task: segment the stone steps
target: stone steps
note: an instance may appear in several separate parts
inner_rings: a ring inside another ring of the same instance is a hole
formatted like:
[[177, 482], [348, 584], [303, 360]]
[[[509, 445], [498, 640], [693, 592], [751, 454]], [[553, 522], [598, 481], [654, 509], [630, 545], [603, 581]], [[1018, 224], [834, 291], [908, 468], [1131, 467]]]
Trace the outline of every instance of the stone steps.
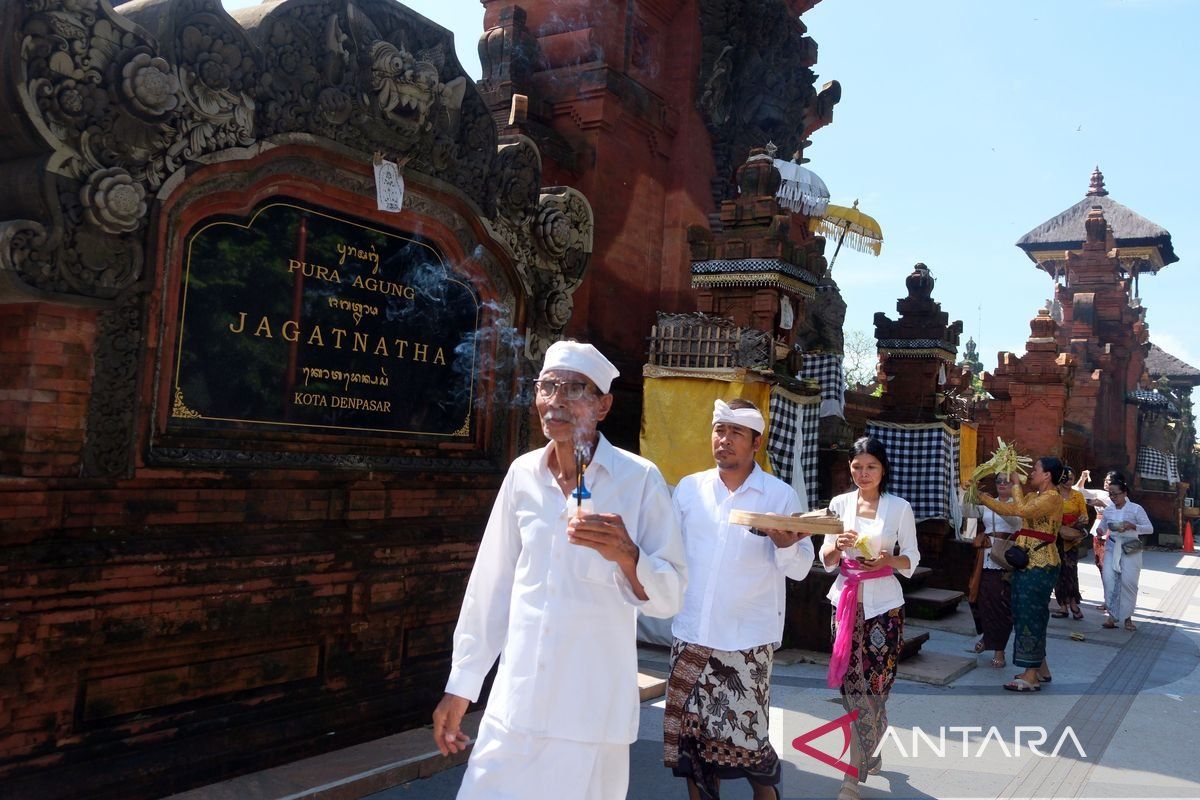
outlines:
[[938, 619], [956, 612], [959, 604], [966, 596], [961, 592], [952, 590], [928, 588], [923, 588], [905, 592], [905, 615], [920, 619]]
[[917, 566], [911, 577], [905, 577], [897, 572], [896, 576], [906, 594], [911, 590], [917, 590], [923, 588], [933, 571], [931, 568], [924, 566]]
[[922, 647], [930, 638], [929, 632], [924, 632], [908, 638], [907, 636], [903, 639], [899, 658], [902, 662], [914, 656], [918, 655]]

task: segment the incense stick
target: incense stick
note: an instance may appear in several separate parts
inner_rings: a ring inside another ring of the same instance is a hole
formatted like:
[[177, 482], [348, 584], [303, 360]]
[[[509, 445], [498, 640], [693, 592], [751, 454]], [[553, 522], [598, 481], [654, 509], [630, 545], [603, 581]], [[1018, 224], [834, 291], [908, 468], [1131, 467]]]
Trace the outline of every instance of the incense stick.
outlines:
[[577, 503], [577, 514], [580, 512], [582, 503], [582, 491], [584, 466], [584, 449], [581, 447], [575, 447], [576, 484], [575, 495]]

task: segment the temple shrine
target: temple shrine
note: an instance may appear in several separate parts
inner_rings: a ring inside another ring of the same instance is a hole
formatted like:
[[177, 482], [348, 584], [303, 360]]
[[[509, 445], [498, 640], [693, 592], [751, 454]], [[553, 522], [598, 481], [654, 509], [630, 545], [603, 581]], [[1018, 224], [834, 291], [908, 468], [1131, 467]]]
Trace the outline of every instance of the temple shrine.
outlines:
[[1190, 391], [1198, 371], [1151, 343], [1147, 311], [1138, 292], [1141, 277], [1154, 275], [1177, 260], [1169, 232], [1111, 198], [1099, 167], [1092, 174], [1085, 198], [1026, 234], [1016, 244], [1053, 280], [1053, 297], [1032, 321], [1024, 355], [1001, 353], [996, 371], [983, 375], [983, 386], [993, 396], [979, 414], [981, 451], [992, 448], [997, 437], [1016, 442], [1024, 452], [1059, 455], [1077, 469], [1089, 468], [1097, 481], [1106, 470], [1117, 469], [1132, 479], [1160, 538], [1170, 539], [1180, 533], [1184, 496], [1195, 474], [1181, 475], [1180, 463], [1195, 464], [1190, 441], [1183, 432], [1192, 425]]

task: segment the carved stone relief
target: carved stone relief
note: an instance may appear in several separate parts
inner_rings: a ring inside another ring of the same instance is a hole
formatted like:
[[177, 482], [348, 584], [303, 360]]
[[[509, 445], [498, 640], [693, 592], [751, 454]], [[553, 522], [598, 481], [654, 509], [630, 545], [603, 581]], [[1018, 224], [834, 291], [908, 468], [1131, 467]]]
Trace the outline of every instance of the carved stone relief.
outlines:
[[[452, 35], [392, 0], [287, 0], [238, 10], [234, 19], [217, 0], [141, 0], [119, 12], [100, 0], [20, 0], [0, 17], [0, 71], [11, 83], [0, 92], [0, 183], [11, 188], [0, 200], [0, 302], [33, 298], [125, 309], [127, 292], [156, 268], [144, 261], [160, 190], [201, 164], [244, 155], [252, 144], [285, 142], [296, 136], [368, 160], [375, 151], [407, 162], [406, 171], [427, 175], [465, 194], [481, 212], [484, 225], [510, 253], [533, 310], [526, 335], [526, 355], [536, 359], [561, 331], [591, 251], [592, 215], [586, 200], [572, 189], [540, 189], [541, 163], [536, 146], [528, 138], [498, 146], [496, 127], [481, 96], [454, 57]], [[97, 354], [95, 387], [103, 392], [127, 379], [122, 354]], [[110, 311], [103, 322], [121, 342], [138, 340], [124, 312]], [[100, 404], [89, 425], [89, 441], [97, 443], [119, 404]], [[106, 472], [117, 468], [116, 449], [97, 444], [88, 468]], [[359, 180], [352, 190], [371, 196], [371, 183]], [[304, 164], [297, 174], [313, 174], [313, 164]]]
[[87, 431], [83, 454], [83, 475], [90, 477], [103, 476], [124, 477], [132, 472], [132, 451], [130, 435], [134, 422], [139, 357], [142, 343], [142, 292], [135, 286], [122, 296], [114, 307], [101, 312], [98, 323], [93, 392], [88, 409]]
[[717, 174], [712, 191], [717, 206], [727, 194], [735, 167], [744, 161], [751, 148], [773, 141], [783, 154], [804, 150], [806, 132], [819, 126], [818, 120], [828, 120], [841, 91], [835, 82], [819, 93], [814, 85], [817, 75], [810, 69], [816, 63], [816, 45], [783, 0], [699, 0], [702, 41], [701, 71], [697, 78], [697, 104], [712, 135]]
[[580, 284], [592, 249], [593, 220], [590, 205], [578, 191], [564, 186], [538, 190], [541, 162], [536, 145], [525, 136], [513, 136], [502, 139], [498, 159], [496, 229], [528, 276], [536, 315], [530, 322], [526, 344], [526, 356], [535, 363], [540, 361], [547, 347], [560, 336], [573, 311], [572, 295]]

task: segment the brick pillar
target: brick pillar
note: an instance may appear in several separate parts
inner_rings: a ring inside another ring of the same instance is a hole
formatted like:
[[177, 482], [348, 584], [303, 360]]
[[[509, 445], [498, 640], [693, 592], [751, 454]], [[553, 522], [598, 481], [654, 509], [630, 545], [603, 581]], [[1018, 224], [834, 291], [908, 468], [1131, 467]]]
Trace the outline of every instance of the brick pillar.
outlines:
[[39, 303], [7, 304], [0, 315], [0, 474], [34, 477], [77, 475], [80, 470], [88, 400], [91, 388], [92, 350], [97, 331], [97, 310]]
[[[1074, 362], [1070, 354], [1058, 352], [1055, 336], [1057, 325], [1046, 309], [1041, 309], [1030, 324], [1032, 334], [1027, 341], [1025, 356], [1018, 357], [1011, 353], [1001, 353], [996, 373], [984, 376], [984, 385], [994, 399], [987, 404], [993, 427], [989, 434], [1010, 442], [1014, 441], [1021, 452], [1034, 458], [1046, 455], [1063, 456], [1063, 430], [1069, 398], [1074, 380]], [[996, 440], [985, 441], [981, 429], [980, 452], [989, 452], [996, 447]]]

